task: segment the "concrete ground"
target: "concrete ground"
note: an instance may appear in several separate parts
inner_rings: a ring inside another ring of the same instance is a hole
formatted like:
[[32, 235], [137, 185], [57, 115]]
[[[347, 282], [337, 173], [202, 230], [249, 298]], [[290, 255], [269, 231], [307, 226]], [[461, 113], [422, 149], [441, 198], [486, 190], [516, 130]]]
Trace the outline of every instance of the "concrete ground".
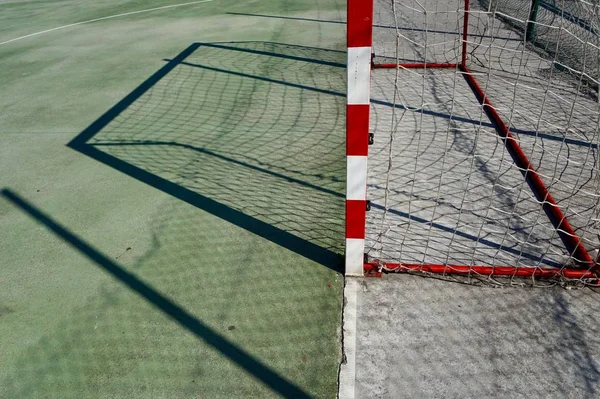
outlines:
[[[559, 287], [545, 288], [496, 288], [488, 286], [474, 286], [410, 275], [386, 275], [382, 278], [348, 279], [346, 289], [346, 302], [356, 295], [355, 398], [595, 398], [600, 394], [600, 317], [596, 311], [599, 301], [599, 294], [588, 289], [568, 290]], [[349, 314], [346, 308], [346, 322]]]
[[[381, 278], [346, 279], [344, 329], [344, 362], [341, 372], [340, 398], [600, 398], [600, 316], [596, 313], [600, 296], [590, 288], [568, 289], [538, 281], [486, 281], [479, 286], [412, 275], [385, 275]], [[375, 144], [369, 147], [368, 197], [372, 202], [367, 218], [367, 248], [370, 258], [392, 263], [535, 266], [568, 266], [570, 256], [536, 200], [463, 76], [457, 69], [415, 69], [372, 71], [371, 124]], [[598, 115], [597, 97], [588, 95], [564, 75], [553, 73], [553, 64], [521, 40], [516, 32], [488, 15], [478, 2], [471, 2], [470, 30], [483, 36], [469, 38], [467, 63], [477, 74], [477, 79], [510, 127], [592, 255], [598, 247]], [[374, 53], [385, 63], [397, 59], [407, 62], [458, 62], [463, 1], [375, 1]]]

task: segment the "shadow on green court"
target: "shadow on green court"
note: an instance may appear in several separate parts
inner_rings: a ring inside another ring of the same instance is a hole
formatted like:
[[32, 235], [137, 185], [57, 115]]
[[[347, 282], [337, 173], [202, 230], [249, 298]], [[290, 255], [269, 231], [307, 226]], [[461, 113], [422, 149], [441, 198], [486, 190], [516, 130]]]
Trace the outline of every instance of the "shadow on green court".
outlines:
[[343, 94], [344, 52], [265, 42], [241, 42], [237, 43], [198, 43], [191, 45], [112, 108], [68, 145], [74, 149], [175, 197], [340, 273], [343, 248], [343, 228], [342, 213], [345, 171], [343, 129]]
[[2, 189], [0, 193], [32, 218], [47, 228], [127, 287], [150, 303], [187, 330], [223, 355], [276, 392], [284, 396], [298, 398], [310, 396], [300, 388], [284, 378], [236, 345], [226, 339], [192, 315], [188, 311], [124, 268], [104, 255], [27, 202], [15, 193], [7, 189]]
[[90, 260], [118, 280], [93, 293], [75, 310], [61, 316], [60, 328], [47, 331], [11, 367], [5, 387], [10, 397], [291, 397], [333, 397], [336, 393], [339, 362], [342, 289], [341, 263], [344, 238], [344, 191], [345, 187], [344, 96], [333, 96], [326, 91], [344, 92], [345, 81], [345, 52], [271, 43], [251, 42], [244, 43], [194, 44], [165, 65], [69, 143], [69, 147], [143, 183], [169, 195], [149, 218], [151, 249], [129, 261], [109, 259], [84, 240], [9, 191], [2, 192], [9, 200], [87, 257], [81, 266], [87, 268]]

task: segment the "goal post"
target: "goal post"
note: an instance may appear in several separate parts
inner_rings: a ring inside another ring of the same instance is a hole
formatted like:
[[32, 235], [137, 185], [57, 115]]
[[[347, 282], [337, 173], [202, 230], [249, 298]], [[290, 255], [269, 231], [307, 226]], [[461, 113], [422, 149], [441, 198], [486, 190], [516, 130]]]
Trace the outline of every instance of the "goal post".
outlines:
[[514, 0], [348, 0], [347, 177], [346, 226], [346, 275], [395, 271], [468, 275], [483, 278], [499, 276], [571, 280], [593, 284], [598, 282], [600, 238], [600, 174], [598, 148], [600, 141], [600, 114], [598, 94], [600, 51], [598, 32], [599, 5], [579, 0], [557, 3], [541, 0], [518, 2]]
[[367, 173], [367, 162], [369, 135], [370, 111], [370, 83], [373, 21], [373, 1], [348, 0], [347, 37], [347, 93], [346, 126], [347, 181], [346, 200], [346, 239], [345, 270], [347, 275], [363, 275], [363, 269], [365, 249], [365, 232], [367, 201], [366, 197]]

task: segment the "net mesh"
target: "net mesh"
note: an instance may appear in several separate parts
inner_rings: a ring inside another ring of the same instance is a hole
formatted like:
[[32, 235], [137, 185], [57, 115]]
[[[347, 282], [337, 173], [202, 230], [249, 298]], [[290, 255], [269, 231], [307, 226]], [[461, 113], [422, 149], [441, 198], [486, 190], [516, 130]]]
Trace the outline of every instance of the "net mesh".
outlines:
[[[89, 140], [89, 144], [115, 157], [177, 184], [242, 214], [306, 241], [332, 253], [342, 254], [343, 220], [338, 217], [343, 203], [344, 143], [341, 137], [322, 129], [340, 130], [344, 119], [336, 107], [343, 103], [343, 65], [339, 61], [344, 52], [313, 49], [307, 47], [258, 42], [204, 43], [128, 108], [127, 112], [116, 117], [106, 129]], [[265, 58], [273, 63], [264, 66]]]
[[[367, 253], [370, 259], [385, 263], [571, 268], [581, 266], [562, 242], [557, 231], [533, 193], [464, 75], [463, 62], [509, 129], [552, 195], [590, 256], [597, 262], [600, 245], [599, 109], [598, 86], [600, 51], [598, 32], [599, 4], [580, 1], [547, 2], [537, 0], [533, 3], [509, 0], [471, 2], [467, 14], [465, 1], [415, 0], [374, 0], [373, 66], [389, 64], [400, 66], [392, 69], [375, 69], [372, 75], [371, 126], [375, 139], [369, 153], [368, 196], [373, 206], [367, 216]], [[464, 16], [468, 16], [466, 41], [463, 37]]]

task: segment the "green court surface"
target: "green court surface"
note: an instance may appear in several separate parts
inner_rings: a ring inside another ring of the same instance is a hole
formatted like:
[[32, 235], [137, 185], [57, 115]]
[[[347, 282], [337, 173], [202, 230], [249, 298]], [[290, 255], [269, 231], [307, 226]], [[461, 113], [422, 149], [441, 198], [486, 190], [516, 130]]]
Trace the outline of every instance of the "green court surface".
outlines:
[[[346, 3], [339, 0], [210, 1], [166, 8], [186, 1], [0, 0], [0, 353], [0, 397], [84, 398], [269, 397], [336, 397], [341, 352], [342, 261], [345, 175], [345, 25], [310, 20], [343, 21]], [[101, 18], [94, 22], [63, 26]]]

